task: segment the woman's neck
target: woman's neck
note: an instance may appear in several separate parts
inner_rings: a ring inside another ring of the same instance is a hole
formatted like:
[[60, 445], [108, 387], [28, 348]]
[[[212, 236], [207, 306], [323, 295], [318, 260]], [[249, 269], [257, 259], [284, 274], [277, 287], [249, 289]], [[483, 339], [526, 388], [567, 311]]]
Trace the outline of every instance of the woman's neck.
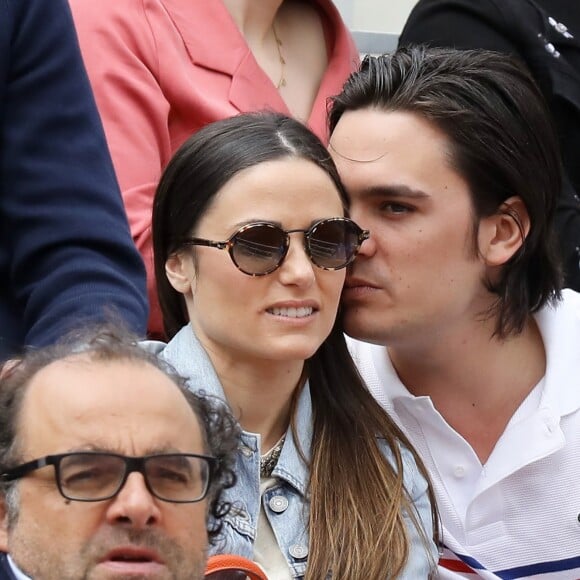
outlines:
[[259, 43], [264, 41], [271, 33], [273, 24], [275, 21], [278, 11], [284, 0], [222, 0], [223, 3], [243, 35], [249, 43]]
[[294, 395], [303, 382], [304, 364], [303, 360], [293, 361], [252, 360], [245, 356], [223, 351], [214, 345], [206, 344], [201, 341], [215, 369], [229, 404], [244, 430], [261, 435], [261, 452], [265, 453], [275, 445], [288, 428]]

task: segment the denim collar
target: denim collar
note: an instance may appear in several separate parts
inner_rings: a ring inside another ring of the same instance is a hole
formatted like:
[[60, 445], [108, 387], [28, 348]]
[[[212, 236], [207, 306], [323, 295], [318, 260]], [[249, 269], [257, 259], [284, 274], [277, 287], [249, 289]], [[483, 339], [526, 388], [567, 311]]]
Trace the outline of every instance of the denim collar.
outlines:
[[[190, 325], [186, 325], [179, 331], [161, 352], [161, 356], [171, 364], [180, 375], [186, 378], [189, 388], [196, 392], [205, 393], [226, 400], [223, 389], [212, 363], [205, 350], [194, 333]], [[309, 468], [300, 455], [299, 449], [308, 463], [310, 462], [312, 433], [312, 404], [310, 394], [309, 382], [307, 381], [298, 398], [295, 420], [296, 440], [289, 426], [284, 445], [273, 475], [287, 482], [305, 496], [309, 479]], [[259, 449], [259, 435], [244, 431], [242, 436], [247, 440], [255, 440], [256, 450]]]

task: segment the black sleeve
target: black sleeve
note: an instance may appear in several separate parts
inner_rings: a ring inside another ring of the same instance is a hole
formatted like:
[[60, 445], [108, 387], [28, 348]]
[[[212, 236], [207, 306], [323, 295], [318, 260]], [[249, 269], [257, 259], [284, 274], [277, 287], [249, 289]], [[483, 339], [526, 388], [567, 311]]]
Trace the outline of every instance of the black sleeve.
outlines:
[[[504, 13], [500, 4], [494, 0], [421, 0], [412, 11], [399, 39], [399, 47], [414, 44], [424, 44], [440, 47], [453, 47], [463, 49], [476, 49], [481, 48], [511, 54], [526, 62], [525, 52], [515, 34], [515, 26]], [[556, 223], [565, 275], [565, 285], [580, 292], [580, 197], [567, 175], [563, 174], [564, 182], [557, 208]], [[550, 102], [550, 95], [545, 96]]]
[[423, 0], [418, 3], [412, 11], [399, 39], [399, 46], [405, 46], [411, 44], [427, 44], [432, 46], [468, 49], [483, 48], [507, 53], [518, 54], [516, 46], [513, 40], [503, 32], [504, 26], [503, 15], [500, 8], [493, 2], [484, 0]]
[[563, 178], [563, 187], [559, 201], [556, 214], [556, 224], [561, 250], [565, 279], [565, 286], [580, 292], [580, 197], [573, 187], [565, 172]]

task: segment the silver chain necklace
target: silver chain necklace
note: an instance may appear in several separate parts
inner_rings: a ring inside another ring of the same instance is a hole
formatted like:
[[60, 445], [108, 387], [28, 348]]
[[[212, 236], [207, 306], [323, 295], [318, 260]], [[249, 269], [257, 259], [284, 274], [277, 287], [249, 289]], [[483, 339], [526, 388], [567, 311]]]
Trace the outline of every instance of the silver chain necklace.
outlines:
[[285, 433], [276, 444], [267, 452], [263, 455], [260, 456], [260, 478], [266, 478], [270, 477], [277, 463], [281, 453], [284, 444], [285, 438]]

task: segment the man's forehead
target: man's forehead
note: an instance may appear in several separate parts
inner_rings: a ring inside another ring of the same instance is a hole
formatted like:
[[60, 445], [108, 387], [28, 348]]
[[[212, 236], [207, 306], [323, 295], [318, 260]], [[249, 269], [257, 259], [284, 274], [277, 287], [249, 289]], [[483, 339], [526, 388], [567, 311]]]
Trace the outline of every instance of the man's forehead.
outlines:
[[425, 150], [437, 151], [446, 157], [451, 150], [448, 136], [432, 121], [419, 112], [394, 109], [365, 108], [344, 112], [330, 137], [329, 150], [337, 163], [344, 161], [355, 164], [372, 164], [383, 159], [394, 151], [404, 151], [406, 155], [415, 155], [418, 144]]
[[[388, 138], [384, 130], [384, 125], [388, 122], [389, 112], [382, 110], [370, 108], [345, 112], [338, 122], [330, 138], [329, 148], [334, 158], [356, 163], [370, 163], [380, 160], [387, 154], [388, 144]], [[355, 126], [357, 131], [352, 131]]]
[[101, 381], [105, 383], [115, 379], [115, 378], [140, 374], [144, 372], [153, 376], [161, 383], [171, 383], [171, 380], [152, 364], [145, 360], [124, 358], [112, 359], [97, 358], [92, 353], [81, 352], [73, 354], [52, 362], [41, 369], [31, 378], [29, 388], [33, 389], [57, 387], [61, 385], [66, 385], [69, 380], [74, 380], [76, 377], [97, 382]]
[[[355, 163], [370, 163], [381, 160], [387, 153], [386, 150], [380, 155], [378, 150], [369, 146], [365, 146], [357, 148], [352, 146], [341, 147], [339, 143], [336, 147], [333, 143], [329, 143], [329, 147], [331, 154], [335, 159], [339, 158], [342, 160]], [[341, 150], [337, 149], [338, 146]]]
[[195, 413], [174, 381], [155, 366], [143, 360], [94, 360], [83, 353], [50, 364], [34, 376], [24, 399], [19, 419], [19, 434], [31, 454], [40, 455], [61, 452], [84, 445], [98, 444], [105, 448], [129, 454], [143, 454], [152, 447], [169, 446], [190, 452], [203, 452], [202, 427]]
[[[100, 407], [127, 405], [135, 408], [137, 412], [155, 411], [155, 407], [189, 407], [181, 392], [173, 380], [150, 362], [139, 359], [96, 359], [85, 353], [70, 356], [51, 363], [36, 373], [31, 379], [23, 404], [23, 409], [40, 407], [36, 411], [42, 411], [42, 406], [51, 401], [50, 409], [62, 413], [79, 413]], [[120, 407], [118, 411], [128, 411]]]

